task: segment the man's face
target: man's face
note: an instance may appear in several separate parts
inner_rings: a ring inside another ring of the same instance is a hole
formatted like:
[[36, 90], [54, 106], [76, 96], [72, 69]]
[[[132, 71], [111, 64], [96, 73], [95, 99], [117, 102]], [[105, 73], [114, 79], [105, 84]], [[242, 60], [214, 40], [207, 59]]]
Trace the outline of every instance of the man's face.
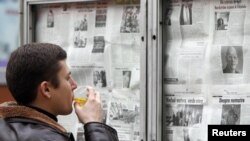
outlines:
[[61, 61], [59, 61], [61, 68], [57, 75], [58, 77], [59, 82], [59, 86], [56, 88], [52, 88], [51, 91], [52, 98], [51, 99], [54, 107], [53, 108], [54, 114], [59, 115], [66, 115], [71, 113], [73, 109], [72, 106], [72, 104], [74, 96], [73, 90], [77, 88], [77, 84], [76, 83], [71, 76], [71, 74], [67, 65], [66, 64], [65, 60]]
[[235, 49], [236, 48], [230, 47], [228, 50], [226, 58], [228, 67], [233, 70], [235, 70], [237, 66], [238, 62], [238, 58], [237, 53]]

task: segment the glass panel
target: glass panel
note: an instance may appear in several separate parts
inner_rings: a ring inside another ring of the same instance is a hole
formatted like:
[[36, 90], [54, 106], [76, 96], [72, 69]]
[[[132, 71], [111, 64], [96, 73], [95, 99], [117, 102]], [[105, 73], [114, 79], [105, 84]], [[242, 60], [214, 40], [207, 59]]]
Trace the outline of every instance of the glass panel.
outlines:
[[249, 0], [163, 0], [163, 9], [162, 13], [163, 17], [163, 60], [163, 110], [163, 129], [162, 133], [164, 140], [207, 141], [207, 125], [210, 124], [249, 124], [247, 111], [249, 110], [249, 67], [247, 62], [249, 49], [249, 12]]
[[[140, 110], [140, 31], [139, 27], [140, 5], [140, 1], [136, 0], [130, 0], [124, 1], [106, 2], [78, 2], [72, 3], [44, 4], [36, 5], [35, 10], [35, 42], [48, 42], [58, 44], [68, 52], [68, 64], [70, 65], [73, 77], [78, 82], [78, 87], [75, 91], [75, 95], [84, 95], [84, 91], [87, 85], [94, 86], [101, 94], [104, 111], [103, 121], [115, 128], [118, 132], [119, 140], [138, 141], [140, 136], [140, 124], [139, 120]], [[83, 140], [83, 130], [82, 125], [78, 124], [75, 116], [72, 115], [67, 118], [60, 118], [62, 124], [69, 130], [74, 132], [77, 127], [76, 135], [78, 141]], [[74, 126], [71, 125], [75, 122]]]
[[208, 48], [208, 44], [210, 40], [209, 33], [209, 15], [210, 1], [200, 0], [183, 0], [179, 1], [173, 0], [163, 0], [162, 16], [163, 22], [163, 59], [163, 103], [163, 129], [162, 134], [163, 140], [172, 141], [188, 141], [192, 140], [197, 141], [201, 141], [206, 140], [207, 130], [207, 115], [208, 111], [204, 104], [206, 100], [206, 87], [209, 82], [206, 78], [208, 62], [207, 63]]

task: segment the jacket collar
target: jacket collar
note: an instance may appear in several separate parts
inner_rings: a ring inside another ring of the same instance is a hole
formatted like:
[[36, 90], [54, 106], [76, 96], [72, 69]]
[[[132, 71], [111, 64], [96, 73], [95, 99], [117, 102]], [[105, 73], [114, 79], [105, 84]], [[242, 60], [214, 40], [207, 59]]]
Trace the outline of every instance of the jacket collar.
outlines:
[[20, 105], [13, 101], [9, 102], [6, 102], [2, 104], [0, 104], [0, 118], [15, 118], [17, 117], [30, 119], [39, 121], [44, 123], [47, 124], [53, 128], [54, 128], [59, 131], [64, 133], [65, 132], [66, 132], [65, 128], [64, 128], [55, 121], [46, 115], [33, 109], [32, 108]]

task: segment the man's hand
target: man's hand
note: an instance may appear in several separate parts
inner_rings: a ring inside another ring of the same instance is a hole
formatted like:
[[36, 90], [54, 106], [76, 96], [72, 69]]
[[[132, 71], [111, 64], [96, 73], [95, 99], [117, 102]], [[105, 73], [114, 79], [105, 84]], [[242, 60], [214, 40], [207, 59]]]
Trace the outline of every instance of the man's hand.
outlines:
[[81, 106], [77, 103], [76, 102], [74, 103], [75, 111], [77, 115], [80, 122], [85, 124], [89, 122], [101, 122], [102, 120], [102, 112], [101, 101], [99, 92], [95, 91], [92, 87], [88, 87], [87, 89], [88, 93], [88, 95], [87, 93], [88, 98], [87, 102], [82, 106]]

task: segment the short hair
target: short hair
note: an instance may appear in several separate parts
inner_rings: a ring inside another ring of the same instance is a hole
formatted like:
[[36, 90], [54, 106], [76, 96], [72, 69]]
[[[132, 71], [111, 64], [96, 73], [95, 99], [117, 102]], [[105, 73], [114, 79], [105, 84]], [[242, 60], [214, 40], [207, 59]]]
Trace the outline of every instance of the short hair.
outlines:
[[60, 46], [48, 43], [30, 43], [32, 44], [27, 44], [18, 48], [11, 53], [7, 66], [6, 71], [6, 77], [7, 85], [12, 95], [17, 102], [18, 103], [23, 105], [27, 105], [34, 101], [37, 95], [37, 88], [39, 84], [43, 81], [49, 81], [53, 87], [57, 88], [60, 83], [57, 74], [61, 68], [59, 61], [67, 59], [67, 54]]

